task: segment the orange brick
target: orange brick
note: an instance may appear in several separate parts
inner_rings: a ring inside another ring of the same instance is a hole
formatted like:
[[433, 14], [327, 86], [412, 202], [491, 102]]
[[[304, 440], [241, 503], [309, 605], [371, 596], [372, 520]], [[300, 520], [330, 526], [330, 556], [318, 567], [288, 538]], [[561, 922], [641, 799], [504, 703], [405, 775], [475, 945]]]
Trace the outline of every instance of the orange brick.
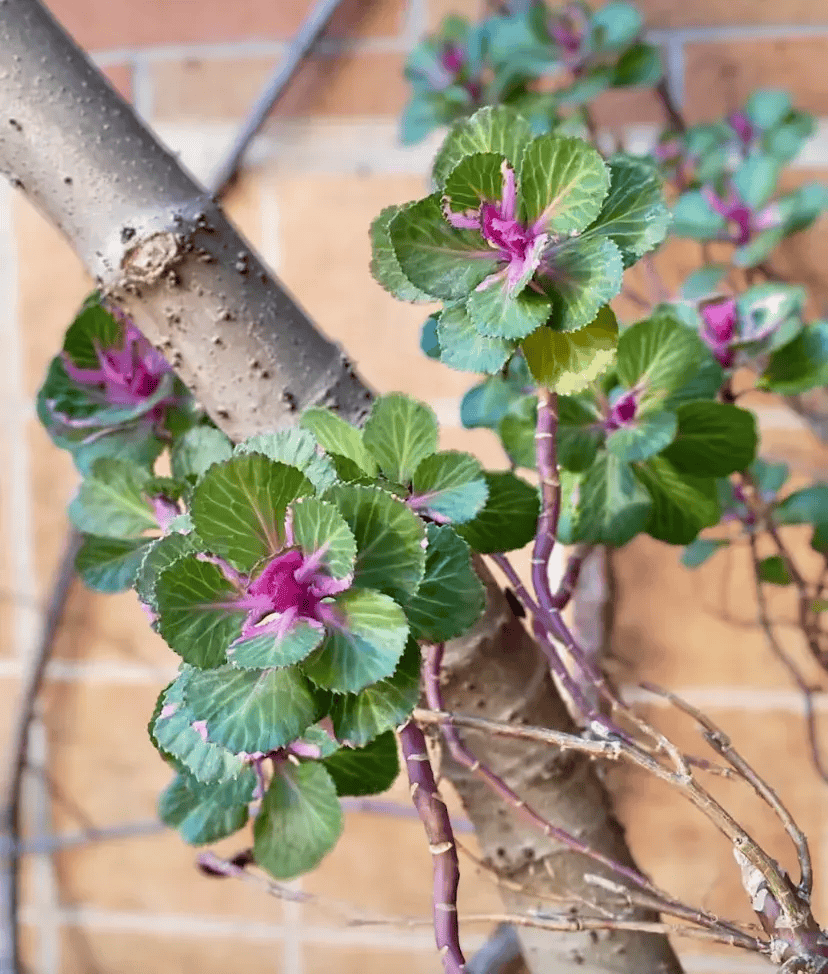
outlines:
[[[220, 0], [138, 0], [128, 5], [102, 0], [55, 0], [50, 9], [83, 48], [89, 50], [177, 43], [216, 43], [254, 39], [286, 40], [292, 38], [316, 0], [240, 0], [232, 5]], [[370, 37], [395, 35], [401, 30], [405, 0], [346, 0], [332, 21], [329, 31], [331, 37]]]
[[474, 22], [483, 16], [486, 5], [485, 0], [427, 0], [427, 22], [429, 31], [437, 29], [445, 18], [450, 15], [457, 15], [464, 16]]
[[[303, 64], [273, 114], [277, 119], [315, 116], [353, 117], [398, 115], [409, 95], [403, 75], [404, 56], [390, 53], [344, 53], [340, 55], [312, 57]], [[156, 96], [156, 118], [162, 121], [239, 119], [247, 114], [254, 99], [273, 70], [272, 62], [262, 57], [242, 60], [190, 60], [157, 64], [153, 68]], [[227, 85], [227, 77], [233, 77], [233, 85]]]
[[[811, 228], [788, 239], [774, 252], [769, 261], [770, 265], [794, 283], [804, 285], [809, 291], [809, 312], [814, 317], [823, 316], [828, 302], [828, 277], [825, 270], [828, 265], [828, 214], [824, 214]], [[781, 182], [781, 188], [787, 192], [805, 183], [815, 181], [825, 184], [828, 180], [828, 172], [821, 170], [799, 170], [787, 172]]]
[[660, 102], [651, 89], [631, 89], [610, 90], [600, 95], [590, 106], [594, 118], [599, 130], [618, 131], [629, 125], [648, 124], [656, 124], [660, 125], [664, 123], [664, 113]]
[[828, 91], [824, 83], [823, 63], [828, 55], [828, 37], [782, 38], [775, 40], [752, 40], [724, 43], [708, 43], [688, 44], [686, 50], [686, 115], [691, 122], [715, 119], [741, 106], [750, 92], [761, 87], [780, 87], [790, 92], [795, 105], [819, 116], [828, 114]]
[[674, 28], [685, 27], [751, 24], [821, 24], [825, 22], [825, 8], [820, 0], [769, 0], [759, 3], [754, 0], [695, 0], [691, 3], [678, 3], [673, 0], [637, 0], [636, 5], [643, 15], [648, 27]]

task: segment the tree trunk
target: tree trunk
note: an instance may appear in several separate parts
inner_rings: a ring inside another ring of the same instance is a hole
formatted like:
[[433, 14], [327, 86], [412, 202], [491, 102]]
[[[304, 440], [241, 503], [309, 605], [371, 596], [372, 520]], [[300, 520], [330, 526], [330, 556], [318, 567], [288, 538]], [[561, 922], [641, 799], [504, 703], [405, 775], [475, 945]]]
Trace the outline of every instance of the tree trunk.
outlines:
[[[329, 405], [351, 421], [362, 421], [372, 399], [340, 348], [322, 337], [207, 195], [152, 136], [36, 0], [0, 0], [0, 169], [64, 233], [93, 276], [164, 353], [218, 425], [235, 440], [292, 422], [298, 412], [310, 405]], [[452, 709], [568, 729], [572, 726], [535, 646], [513, 614], [502, 592], [487, 573], [488, 611], [473, 633], [449, 646], [446, 658], [446, 705]], [[578, 834], [615, 859], [630, 862], [620, 828], [609, 812], [606, 794], [586, 759], [489, 739], [473, 742], [490, 767], [527, 798], [546, 819]], [[582, 873], [600, 870], [513, 820], [490, 793], [456, 769], [449, 770], [479, 834], [482, 847], [496, 867], [528, 887], [527, 895], [506, 893], [508, 907], [523, 910], [543, 904], [540, 898], [582, 894], [600, 901], [600, 889], [585, 886]], [[521, 931], [534, 974], [572, 970], [632, 974], [678, 973], [681, 968], [665, 937], [639, 934], [614, 934], [608, 937]]]

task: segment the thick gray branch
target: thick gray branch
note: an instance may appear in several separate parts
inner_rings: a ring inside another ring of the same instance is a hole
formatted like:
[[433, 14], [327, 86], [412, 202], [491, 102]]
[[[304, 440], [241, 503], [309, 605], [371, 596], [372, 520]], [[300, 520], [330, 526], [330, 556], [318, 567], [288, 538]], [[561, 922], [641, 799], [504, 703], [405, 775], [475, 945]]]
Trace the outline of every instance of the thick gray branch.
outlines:
[[[161, 347], [221, 428], [236, 439], [282, 425], [311, 403], [328, 404], [353, 421], [361, 420], [372, 398], [338, 347], [322, 337], [209, 198], [154, 139], [35, 0], [0, 0], [0, 167], [64, 233], [91, 272], [157, 346]], [[446, 663], [450, 676], [445, 698], [448, 709], [502, 717], [507, 710], [536, 724], [569, 726], [567, 715], [548, 677], [534, 678], [540, 665], [537, 649], [513, 616], [503, 593], [487, 576], [488, 613], [471, 637], [448, 649]], [[561, 760], [547, 750], [518, 754], [512, 741], [485, 743], [489, 767], [520, 790], [527, 788], [534, 807], [545, 817], [589, 839], [621, 861], [630, 858], [591, 766], [578, 757]], [[526, 896], [510, 895], [509, 904], [525, 907], [542, 902], [535, 897], [583, 892], [583, 861], [520, 829], [484, 790], [455, 777], [488, 856], [532, 887]], [[681, 970], [664, 936], [631, 933], [596, 942], [580, 934], [521, 931], [535, 974], [552, 974], [567, 969], [622, 972], [626, 974], [676, 974]], [[554, 862], [553, 875], [543, 867]]]

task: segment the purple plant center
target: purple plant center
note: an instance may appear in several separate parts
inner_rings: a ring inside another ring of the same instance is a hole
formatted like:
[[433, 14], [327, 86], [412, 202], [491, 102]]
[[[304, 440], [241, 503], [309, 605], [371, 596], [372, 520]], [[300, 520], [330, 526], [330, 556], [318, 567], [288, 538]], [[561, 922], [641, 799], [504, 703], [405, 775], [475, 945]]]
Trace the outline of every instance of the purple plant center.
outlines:
[[731, 368], [735, 361], [735, 352], [731, 344], [737, 336], [737, 328], [738, 316], [736, 303], [734, 299], [726, 299], [709, 303], [701, 308], [702, 325], [701, 332], [701, 337], [710, 349], [717, 361], [725, 368]]
[[744, 203], [733, 190], [729, 191], [726, 197], [720, 197], [710, 186], [702, 187], [702, 194], [713, 211], [727, 219], [731, 233], [730, 242], [741, 246], [749, 242], [754, 233], [775, 226], [779, 221], [778, 209], [772, 204], [757, 212]]
[[465, 63], [465, 56], [460, 46], [454, 43], [448, 43], [444, 46], [441, 58], [441, 64], [445, 71], [453, 75], [458, 74], [462, 69]]
[[619, 397], [612, 406], [609, 414], [604, 424], [607, 431], [611, 432], [626, 427], [635, 420], [637, 413], [637, 393], [633, 389]]
[[99, 365], [97, 369], [82, 369], [73, 364], [68, 356], [64, 354], [64, 366], [69, 377], [80, 384], [102, 386], [102, 395], [108, 405], [131, 406], [139, 405], [155, 393], [162, 378], [172, 371], [162, 355], [154, 349], [140, 331], [131, 323], [126, 325], [123, 348], [96, 349]]
[[728, 118], [727, 122], [734, 131], [741, 142], [744, 148], [748, 148], [752, 142], [755, 134], [753, 126], [746, 114], [740, 111], [732, 113]]
[[571, 4], [561, 12], [560, 16], [550, 23], [550, 34], [555, 42], [565, 54], [565, 61], [576, 60], [580, 52], [584, 37], [587, 21], [583, 11], [576, 4]]

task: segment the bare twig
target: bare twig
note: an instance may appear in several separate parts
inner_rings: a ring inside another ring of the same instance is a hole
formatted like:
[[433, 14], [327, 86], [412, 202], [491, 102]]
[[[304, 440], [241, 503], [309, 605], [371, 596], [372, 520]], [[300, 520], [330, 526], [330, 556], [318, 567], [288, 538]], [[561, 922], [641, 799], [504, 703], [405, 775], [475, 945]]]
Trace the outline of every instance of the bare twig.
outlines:
[[18, 927], [17, 921], [19, 900], [18, 879], [20, 853], [19, 846], [20, 808], [22, 785], [26, 764], [29, 730], [34, 716], [36, 704], [58, 628], [74, 578], [74, 561], [80, 545], [80, 535], [72, 530], [68, 536], [64, 551], [58, 566], [45, 614], [39, 640], [28, 666], [10, 739], [8, 770], [5, 777], [5, 800], [0, 827], [6, 850], [0, 873], [0, 902], [2, 909], [0, 920], [0, 974], [12, 974], [20, 970]]
[[682, 133], [686, 131], [686, 123], [671, 94], [666, 78], [662, 78], [660, 82], [656, 85], [655, 91], [662, 105], [667, 119], [670, 124], [677, 132]]
[[242, 159], [250, 143], [261, 128], [293, 78], [298, 68], [309, 53], [330, 20], [342, 0], [318, 0], [317, 4], [307, 17], [294, 38], [285, 56], [251, 109], [250, 113], [227, 156], [211, 180], [212, 194], [215, 199], [221, 199], [235, 182]]

